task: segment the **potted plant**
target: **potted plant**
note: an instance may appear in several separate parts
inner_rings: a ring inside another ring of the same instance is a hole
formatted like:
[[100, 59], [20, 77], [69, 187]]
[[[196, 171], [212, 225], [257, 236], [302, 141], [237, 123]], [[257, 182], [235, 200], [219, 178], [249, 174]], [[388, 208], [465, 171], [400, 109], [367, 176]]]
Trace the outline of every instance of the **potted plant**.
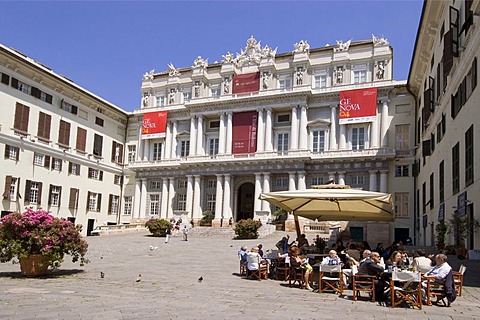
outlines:
[[448, 229], [447, 225], [444, 220], [442, 220], [436, 225], [435, 229], [436, 233], [435, 232], [437, 250], [443, 250], [445, 247], [445, 233], [446, 235]]
[[210, 211], [207, 210], [202, 213], [202, 217], [200, 221], [200, 225], [203, 226], [211, 226], [214, 219], [214, 214]]
[[274, 218], [274, 220], [273, 222], [276, 226], [276, 230], [282, 230], [286, 219], [287, 219], [287, 211], [281, 208], [276, 208], [278, 209], [271, 213]]
[[479, 222], [475, 219], [471, 220], [465, 215], [461, 215], [455, 211], [452, 216], [448, 222], [448, 233], [453, 233], [454, 237], [454, 243], [456, 254], [460, 260], [466, 257], [467, 251], [465, 247], [465, 243], [467, 236], [469, 236], [472, 230], [474, 230], [480, 226]]
[[164, 219], [160, 219], [152, 218], [146, 222], [145, 227], [151, 232], [153, 236], [158, 237], [165, 237], [166, 235], [166, 231], [167, 229], [172, 227], [170, 222]]
[[254, 239], [258, 238], [258, 230], [262, 225], [261, 221], [257, 220], [249, 219], [245, 219], [247, 220], [240, 220], [235, 226], [235, 235], [236, 233], [238, 239]]
[[12, 213], [4, 217], [0, 221], [0, 262], [7, 262], [20, 263], [22, 274], [26, 276], [36, 276], [46, 274], [48, 267], [55, 269], [59, 267], [64, 260], [64, 256], [67, 254], [72, 256], [72, 262], [80, 261], [81, 266], [89, 262], [85, 257], [88, 248], [88, 244], [80, 235], [82, 227], [62, 218], [57, 218], [51, 215], [47, 211], [28, 209], [25, 213]]
[[325, 240], [317, 235], [317, 236], [314, 241], [316, 247], [320, 254], [323, 254], [325, 250], [326, 244], [327, 244]]

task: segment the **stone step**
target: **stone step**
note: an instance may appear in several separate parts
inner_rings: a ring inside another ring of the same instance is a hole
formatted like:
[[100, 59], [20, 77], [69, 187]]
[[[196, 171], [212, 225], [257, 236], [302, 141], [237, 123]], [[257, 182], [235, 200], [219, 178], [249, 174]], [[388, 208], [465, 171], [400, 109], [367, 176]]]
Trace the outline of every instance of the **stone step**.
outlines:
[[207, 227], [197, 226], [189, 229], [189, 236], [196, 237], [216, 237], [229, 238], [231, 239], [235, 237], [235, 233], [233, 229], [229, 227], [221, 228], [217, 228]]

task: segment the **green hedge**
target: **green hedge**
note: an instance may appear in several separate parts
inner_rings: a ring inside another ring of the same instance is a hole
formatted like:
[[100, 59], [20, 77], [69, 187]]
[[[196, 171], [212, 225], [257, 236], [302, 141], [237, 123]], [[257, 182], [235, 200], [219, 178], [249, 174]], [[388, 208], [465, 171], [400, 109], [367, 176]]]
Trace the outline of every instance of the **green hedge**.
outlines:
[[254, 239], [258, 238], [258, 230], [262, 225], [262, 223], [257, 220], [247, 219], [245, 220], [241, 220], [236, 223], [235, 228], [235, 235], [236, 233], [238, 239]]
[[171, 226], [170, 222], [164, 219], [159, 219], [151, 218], [151, 219], [147, 221], [145, 225], [152, 234], [154, 236], [161, 237], [165, 237], [166, 233], [166, 229], [171, 228]]

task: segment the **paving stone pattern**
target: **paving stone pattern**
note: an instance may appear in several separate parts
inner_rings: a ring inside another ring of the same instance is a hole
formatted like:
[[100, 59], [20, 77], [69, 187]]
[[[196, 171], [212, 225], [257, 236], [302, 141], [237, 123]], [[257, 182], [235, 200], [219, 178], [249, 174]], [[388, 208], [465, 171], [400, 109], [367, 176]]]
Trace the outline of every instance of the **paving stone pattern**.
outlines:
[[[264, 244], [264, 249], [273, 248], [276, 242], [283, 234], [278, 232], [260, 240], [233, 240], [224, 234], [218, 236], [199, 229], [191, 234], [188, 241], [182, 241], [181, 235], [172, 238], [170, 243], [164, 244], [164, 238], [152, 238], [144, 231], [125, 234], [87, 238], [90, 246], [89, 257], [91, 262], [83, 268], [66, 260], [60, 269], [43, 278], [22, 278], [18, 266], [8, 263], [0, 264], [0, 319], [240, 319], [446, 319], [471, 319], [480, 318], [479, 262], [467, 262], [467, 280], [474, 285], [464, 287], [464, 293], [450, 308], [435, 306], [420, 309], [392, 308], [376, 303], [368, 302], [366, 296], [356, 302], [352, 302], [351, 291], [347, 290], [344, 296], [327, 293], [319, 294], [295, 287], [291, 288], [284, 281], [268, 280], [264, 281], [248, 280], [238, 276], [239, 266], [236, 253], [241, 245], [254, 246], [260, 241]], [[150, 252], [149, 245], [159, 247]], [[100, 272], [104, 272], [105, 278], [100, 278]], [[135, 282], [140, 273], [141, 281]], [[202, 275], [204, 281], [197, 282]]]

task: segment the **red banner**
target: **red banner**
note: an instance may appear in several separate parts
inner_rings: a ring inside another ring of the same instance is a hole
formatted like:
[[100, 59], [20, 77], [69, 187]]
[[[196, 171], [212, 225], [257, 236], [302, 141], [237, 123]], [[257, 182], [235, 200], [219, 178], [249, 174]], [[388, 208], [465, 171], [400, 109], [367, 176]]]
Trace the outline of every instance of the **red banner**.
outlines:
[[376, 119], [377, 101], [377, 88], [369, 88], [367, 89], [360, 89], [340, 92], [339, 122], [341, 124], [371, 122]]
[[245, 154], [252, 153], [256, 152], [257, 140], [257, 120], [258, 114], [255, 110], [250, 112], [235, 113], [233, 114], [232, 133], [232, 154]]
[[239, 75], [234, 75], [233, 78], [233, 86], [232, 90], [233, 94], [252, 92], [256, 92], [259, 91], [260, 81], [260, 72], [256, 72], [254, 73], [245, 74]]
[[161, 111], [157, 112], [151, 112], [143, 114], [142, 135], [142, 139], [146, 139], [161, 138], [165, 137], [167, 118], [167, 111]]

